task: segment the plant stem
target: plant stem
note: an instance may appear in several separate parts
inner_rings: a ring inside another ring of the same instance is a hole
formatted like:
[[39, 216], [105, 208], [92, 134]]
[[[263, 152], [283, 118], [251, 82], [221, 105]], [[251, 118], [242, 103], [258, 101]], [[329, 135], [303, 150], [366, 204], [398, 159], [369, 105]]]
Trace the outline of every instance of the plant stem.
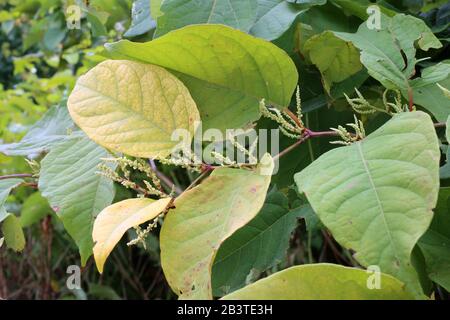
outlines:
[[304, 128], [304, 126], [302, 122], [298, 118], [289, 108], [287, 108], [283, 111], [301, 128]]
[[170, 189], [172, 189], [173, 187], [174, 192], [178, 195], [180, 195], [183, 191], [165, 175], [157, 169], [157, 167], [154, 161], [155, 160], [150, 159], [149, 162], [153, 171], [154, 171], [157, 177]]
[[8, 175], [0, 176], [0, 180], [12, 179], [17, 178], [31, 178], [34, 176], [31, 174], [10, 174], [12, 175]]
[[282, 151], [277, 155], [272, 158], [275, 160], [277, 160], [285, 155], [306, 141], [311, 138], [317, 137], [330, 136], [335, 136], [339, 135], [336, 132], [332, 131], [328, 131], [318, 132], [305, 128], [305, 131], [302, 137], [296, 142]]
[[413, 111], [414, 103], [413, 95], [413, 91], [411, 87], [409, 87], [408, 90], [408, 97], [409, 107], [409, 111], [411, 112]]
[[303, 137], [293, 144], [282, 151], [278, 154], [273, 157], [274, 162], [275, 161], [282, 157], [297, 147], [310, 138], [310, 136], [303, 136]]
[[[275, 156], [272, 159], [277, 160], [285, 155], [306, 141], [311, 138], [318, 137], [323, 137], [338, 136], [338, 134], [334, 131], [313, 131], [307, 128], [306, 127], [303, 135], [300, 139], [290, 146], [285, 149]], [[434, 123], [434, 127], [437, 128], [441, 128], [446, 127], [446, 123], [440, 122], [436, 123]]]

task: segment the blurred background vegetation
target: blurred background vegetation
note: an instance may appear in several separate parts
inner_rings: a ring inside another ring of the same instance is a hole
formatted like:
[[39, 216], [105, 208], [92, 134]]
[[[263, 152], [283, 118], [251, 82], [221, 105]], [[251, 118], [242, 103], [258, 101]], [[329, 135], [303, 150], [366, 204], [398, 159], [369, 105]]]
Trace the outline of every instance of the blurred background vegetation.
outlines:
[[[37, 120], [51, 107], [66, 98], [72, 89], [78, 76], [106, 58], [101, 55], [104, 43], [121, 39], [131, 24], [132, 2], [123, 0], [71, 1], [49, 0], [45, 1], [23, 0], [0, 0], [0, 144], [18, 141]], [[148, 239], [147, 249], [139, 247], [128, 248], [125, 244], [113, 253], [114, 269], [100, 276], [91, 260], [82, 271], [82, 290], [69, 290], [66, 286], [68, 265], [80, 265], [78, 249], [66, 232], [45, 199], [31, 187], [19, 187], [8, 197], [7, 206], [9, 212], [20, 213], [27, 241], [24, 251], [16, 253], [1, 246], [0, 251], [0, 297], [7, 299], [84, 299], [91, 298], [114, 299], [150, 299], [171, 297], [158, 262], [158, 243], [155, 236]], [[0, 175], [31, 171], [23, 157], [7, 157], [0, 153]], [[80, 29], [68, 29], [66, 22], [66, 9], [73, 4], [79, 4], [82, 10]], [[143, 41], [151, 37], [151, 31], [140, 37]]]
[[[135, 1], [135, 12], [132, 16], [133, 1], [119, 0], [65, 1], [57, 0], [0, 0], [0, 144], [18, 141], [37, 120], [52, 106], [67, 98], [78, 76], [106, 58], [103, 54], [103, 43], [130, 37], [133, 41], [146, 41], [151, 40], [155, 25], [149, 14], [142, 20], [142, 11], [136, 11], [145, 1]], [[140, 246], [127, 247], [124, 241], [112, 253], [110, 266], [102, 276], [98, 273], [91, 258], [82, 271], [82, 290], [69, 290], [66, 285], [68, 265], [79, 265], [80, 260], [77, 248], [64, 229], [45, 199], [31, 186], [17, 188], [9, 197], [6, 204], [9, 212], [20, 214], [21, 224], [25, 231], [26, 245], [22, 252], [16, 253], [4, 246], [0, 247], [0, 297], [8, 299], [170, 299], [175, 297], [166, 284], [159, 262], [158, 232], [148, 237], [146, 249]], [[325, 129], [352, 119], [352, 114], [342, 97], [342, 92], [324, 93], [318, 70], [302, 61], [296, 51], [300, 37], [294, 25], [285, 34], [274, 42], [290, 54], [301, 72], [301, 86], [304, 92], [304, 109], [308, 114], [306, 121], [314, 122], [321, 107], [333, 105], [325, 122], [320, 124]], [[350, 253], [342, 249], [320, 225], [316, 217], [310, 216], [300, 221], [291, 239], [291, 245], [285, 260], [280, 264], [280, 268], [295, 264], [315, 262], [334, 262], [344, 265], [355, 265]], [[420, 0], [381, 0], [390, 9], [415, 15], [425, 20], [445, 45], [433, 58], [438, 61], [449, 56], [449, 39], [450, 5], [444, 1], [427, 9], [425, 2]], [[362, 20], [354, 16], [347, 16], [329, 4], [312, 11], [310, 19], [303, 17], [307, 23], [326, 29], [332, 23], [338, 24], [341, 29], [354, 32]], [[301, 164], [301, 148], [284, 159], [279, 174], [273, 178], [278, 188], [285, 188], [290, 202], [296, 201], [297, 195], [289, 187], [293, 182], [288, 180]], [[6, 157], [0, 153], [0, 175], [33, 172], [29, 164], [21, 157]], [[79, 29], [68, 29], [66, 19], [67, 9], [72, 3], [82, 7], [81, 24]], [[192, 178], [184, 172], [162, 168], [180, 188], [186, 187]], [[360, 87], [365, 80], [368, 91], [360, 90], [369, 96], [378, 97], [380, 92], [373, 92], [374, 82], [368, 84], [366, 75], [359, 75], [354, 79]], [[133, 196], [129, 191], [117, 186], [117, 200]], [[371, 120], [367, 128], [375, 127], [387, 120], [382, 117]], [[314, 148], [323, 151], [332, 147], [328, 143], [318, 141]], [[281, 142], [281, 149], [293, 143], [288, 138]], [[265, 120], [260, 120], [259, 127], [268, 127], [272, 125]], [[440, 298], [448, 298], [448, 293], [439, 291]], [[320, 20], [331, 16], [335, 16], [334, 20]]]

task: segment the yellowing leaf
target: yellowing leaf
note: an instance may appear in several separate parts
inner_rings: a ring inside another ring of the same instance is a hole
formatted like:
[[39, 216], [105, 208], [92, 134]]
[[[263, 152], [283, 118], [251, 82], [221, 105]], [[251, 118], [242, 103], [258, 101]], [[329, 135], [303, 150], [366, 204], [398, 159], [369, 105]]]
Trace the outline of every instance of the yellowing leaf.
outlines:
[[[254, 218], [263, 205], [271, 179], [271, 175], [262, 175], [260, 169], [256, 172], [242, 169], [221, 168], [215, 170], [202, 184], [180, 196], [175, 202], [175, 209], [169, 212], [164, 222], [160, 237], [161, 251], [161, 261], [166, 278], [174, 292], [184, 299], [212, 299], [211, 280], [211, 269], [216, 254], [221, 244], [237, 230], [245, 225]], [[268, 154], [262, 159], [265, 164], [268, 159], [273, 164], [272, 160]], [[270, 174], [269, 168], [266, 168], [265, 174]]]
[[172, 141], [171, 137], [175, 129], [187, 129], [192, 135], [194, 130], [194, 122], [200, 119], [195, 103], [192, 99], [188, 90], [177, 78], [161, 67], [129, 61], [116, 61], [108, 60], [101, 63], [79, 79], [68, 101], [68, 105], [71, 116], [77, 124], [93, 140], [104, 147], [133, 156], [154, 158], [167, 156], [179, 141]]
[[214, 128], [222, 130], [245, 127], [259, 118], [259, 102], [263, 97], [268, 104], [282, 108], [289, 105], [298, 80], [298, 74], [294, 63], [286, 53], [272, 43], [253, 37], [238, 30], [222, 25], [209, 25], [202, 24], [187, 26], [170, 32], [154, 40], [144, 43], [131, 42], [126, 40], [104, 45], [113, 59], [125, 59], [154, 64], [166, 68], [176, 75], [188, 88], [198, 106], [204, 129]]
[[146, 199], [129, 199], [114, 204], [104, 209], [97, 217], [94, 223], [93, 232], [93, 239], [95, 243], [93, 250], [97, 268], [102, 274], [105, 261], [114, 247], [120, 240], [127, 230], [155, 218], [165, 210], [172, 199], [166, 198], [158, 200]]
[[[330, 264], [312, 264], [292, 267], [274, 274], [226, 296], [222, 299], [230, 300], [336, 300], [409, 300], [414, 298], [411, 294], [406, 291], [403, 283], [391, 276], [384, 274], [377, 274], [359, 269]], [[377, 278], [379, 275], [379, 288], [376, 288]]]

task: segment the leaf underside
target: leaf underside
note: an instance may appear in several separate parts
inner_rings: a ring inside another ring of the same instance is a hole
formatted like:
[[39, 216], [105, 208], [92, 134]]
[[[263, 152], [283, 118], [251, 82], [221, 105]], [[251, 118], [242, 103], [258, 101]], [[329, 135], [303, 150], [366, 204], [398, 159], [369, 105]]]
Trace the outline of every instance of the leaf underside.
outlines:
[[393, 275], [405, 283], [409, 289], [417, 295], [422, 294], [416, 272], [411, 264], [411, 252], [417, 241], [426, 231], [433, 216], [433, 209], [436, 204], [439, 182], [439, 163], [440, 153], [434, 127], [430, 117], [422, 112], [400, 113], [365, 139], [350, 146], [335, 149], [323, 155], [307, 168], [294, 176], [300, 192], [305, 193], [313, 208], [327, 228], [329, 228], [336, 240], [345, 247], [356, 251], [355, 257], [363, 266], [376, 265], [380, 266], [382, 272]]

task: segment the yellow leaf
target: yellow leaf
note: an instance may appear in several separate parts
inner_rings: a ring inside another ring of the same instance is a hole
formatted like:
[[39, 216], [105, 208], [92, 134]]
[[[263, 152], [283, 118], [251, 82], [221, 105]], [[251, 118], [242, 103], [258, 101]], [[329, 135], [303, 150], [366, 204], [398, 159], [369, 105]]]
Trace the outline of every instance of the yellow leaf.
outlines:
[[171, 198], [166, 198], [155, 201], [155, 200], [141, 198], [143, 199], [129, 199], [114, 204], [104, 209], [96, 218], [93, 229], [93, 239], [95, 243], [93, 250], [97, 267], [100, 273], [102, 273], [104, 264], [107, 258], [114, 247], [120, 240], [127, 230], [155, 218], [165, 210], [171, 201]]
[[68, 100], [68, 108], [73, 119], [80, 128], [94, 141], [106, 148], [137, 157], [155, 158], [168, 156], [179, 141], [171, 139], [174, 129], [185, 129], [193, 136], [195, 122], [200, 120], [199, 112], [187, 88], [174, 76], [163, 68], [157, 66], [122, 60], [108, 60], [99, 64], [78, 80], [76, 85]]
[[166, 217], [160, 234], [161, 262], [166, 279], [173, 290], [181, 299], [212, 299], [211, 282], [211, 270], [214, 259], [221, 244], [237, 230], [241, 228], [254, 218], [263, 205], [270, 182], [273, 169], [273, 159], [267, 154], [262, 159], [258, 170], [254, 171], [241, 169], [221, 168], [216, 170], [198, 186], [186, 192], [176, 199], [175, 208]]

